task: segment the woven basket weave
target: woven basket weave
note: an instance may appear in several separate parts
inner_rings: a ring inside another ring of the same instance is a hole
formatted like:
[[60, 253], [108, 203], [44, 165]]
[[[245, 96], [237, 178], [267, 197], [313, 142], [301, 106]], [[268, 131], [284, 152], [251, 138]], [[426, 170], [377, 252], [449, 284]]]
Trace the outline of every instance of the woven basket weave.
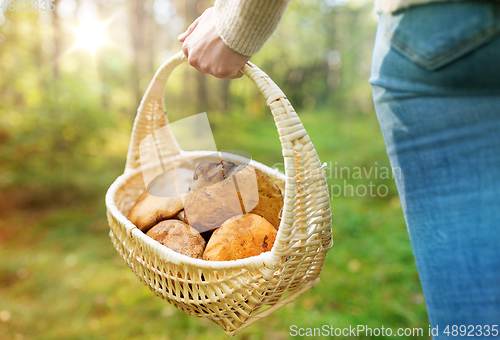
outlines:
[[264, 96], [273, 115], [280, 137], [284, 159], [285, 174], [254, 161], [250, 163], [269, 175], [284, 191], [284, 204], [280, 227], [272, 250], [257, 256], [234, 261], [206, 261], [185, 256], [173, 251], [148, 237], [125, 218], [144, 188], [142, 171], [158, 166], [157, 151], [161, 154], [162, 161], [172, 167], [214, 153], [207, 151], [186, 152], [180, 149], [172, 133], [158, 145], [150, 145], [152, 157], [145, 157], [142, 149], [139, 158], [139, 145], [148, 135], [168, 124], [164, 106], [164, 89], [167, 78], [175, 68], [186, 60], [181, 51], [161, 66], [150, 85], [139, 107], [132, 133], [125, 171], [110, 187], [106, 196], [107, 215], [110, 228], [110, 236], [116, 249], [139, 279], [155, 293], [186, 313], [209, 319], [222, 327], [228, 336], [232, 336], [249, 325], [267, 316], [296, 298], [319, 283], [319, 277], [328, 251], [332, 245], [330, 201], [324, 172], [313, 145], [293, 108], [283, 93], [269, 77], [252, 63], [248, 63], [243, 69], [244, 74], [254, 82]]

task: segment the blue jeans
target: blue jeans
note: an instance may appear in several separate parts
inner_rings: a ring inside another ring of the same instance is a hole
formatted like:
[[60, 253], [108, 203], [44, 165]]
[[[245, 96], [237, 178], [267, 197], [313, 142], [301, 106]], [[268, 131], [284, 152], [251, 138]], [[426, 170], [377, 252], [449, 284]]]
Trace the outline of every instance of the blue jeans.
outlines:
[[373, 86], [373, 97], [376, 111], [392, 167], [399, 167], [401, 172], [396, 181], [422, 287], [431, 326], [439, 331], [439, 337], [464, 337], [474, 335], [474, 339], [500, 339], [500, 4], [489, 2], [447, 2], [417, 6], [389, 15], [381, 15], [376, 38], [370, 82]]

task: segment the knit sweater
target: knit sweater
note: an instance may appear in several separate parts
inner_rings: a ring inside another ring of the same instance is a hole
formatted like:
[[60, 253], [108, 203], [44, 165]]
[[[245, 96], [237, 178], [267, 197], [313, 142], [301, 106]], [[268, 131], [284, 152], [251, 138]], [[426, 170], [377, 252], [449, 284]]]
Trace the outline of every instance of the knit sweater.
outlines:
[[[287, 7], [290, 0], [216, 0], [214, 10], [216, 21], [216, 30], [224, 42], [233, 50], [243, 55], [250, 56], [258, 52], [275, 30], [279, 24]], [[409, 6], [430, 2], [443, 1], [451, 1], [449, 0], [375, 0], [375, 11], [380, 12], [390, 13]]]

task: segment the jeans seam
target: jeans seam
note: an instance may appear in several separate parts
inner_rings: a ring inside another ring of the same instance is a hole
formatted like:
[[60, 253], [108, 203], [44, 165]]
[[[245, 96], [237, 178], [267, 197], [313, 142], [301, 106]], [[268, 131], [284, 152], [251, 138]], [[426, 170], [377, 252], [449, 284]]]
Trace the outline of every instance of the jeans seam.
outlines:
[[[486, 40], [492, 38], [500, 33], [500, 29], [495, 29], [495, 19], [493, 19], [491, 24], [468, 38], [431, 58], [427, 58], [415, 50], [398, 38], [388, 29], [386, 29], [385, 35], [388, 40], [411, 60], [427, 68], [433, 69], [437, 68], [432, 65], [436, 63], [436, 60], [443, 59], [445, 65], [450, 60], [451, 60], [462, 53], [467, 50], [464, 46], [470, 45], [467, 48], [471, 50], [478, 47], [485, 43]], [[431, 65], [426, 64], [418, 59], [422, 59], [426, 61]], [[412, 55], [419, 56], [416, 58]]]

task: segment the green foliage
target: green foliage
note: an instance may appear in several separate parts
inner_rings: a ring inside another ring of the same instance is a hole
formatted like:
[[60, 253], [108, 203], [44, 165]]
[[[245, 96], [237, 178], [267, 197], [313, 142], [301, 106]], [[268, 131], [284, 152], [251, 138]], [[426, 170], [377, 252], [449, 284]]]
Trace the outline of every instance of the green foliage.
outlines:
[[[43, 98], [39, 100], [27, 97], [27, 105], [9, 110], [4, 119], [3, 125], [4, 133], [9, 136], [1, 149], [4, 181], [12, 185], [29, 185], [38, 184], [52, 186], [66, 185], [76, 178], [88, 176], [88, 170], [97, 168], [104, 160], [100, 154], [103, 150], [102, 146], [107, 143], [108, 135], [114, 127], [114, 119], [109, 113], [105, 112], [96, 99], [78, 79], [69, 79], [53, 83]], [[18, 164], [23, 164], [22, 171], [18, 171]]]
[[290, 7], [278, 30], [253, 61], [269, 74], [281, 87], [296, 108], [310, 108], [334, 105], [348, 112], [368, 112], [371, 108], [371, 101], [369, 84], [367, 83], [376, 24], [370, 2], [362, 6], [352, 5], [344, 7], [329, 7], [325, 1], [315, 1], [299, 0], [291, 2]]
[[[88, 181], [108, 167], [123, 163], [122, 159], [127, 145], [117, 147], [116, 142], [126, 144], [127, 134], [123, 128], [130, 128], [132, 122], [120, 120], [123, 103], [127, 104], [127, 89], [119, 88], [110, 96], [108, 88], [120, 82], [120, 76], [115, 76], [105, 82], [101, 81], [95, 64], [84, 54], [70, 54], [48, 63], [50, 55], [42, 50], [41, 43], [47, 43], [42, 32], [51, 32], [37, 29], [36, 17], [13, 12], [1, 29], [4, 39], [1, 54], [0, 103], [0, 187], [42, 187], [49, 191], [91, 189]], [[107, 74], [118, 75], [120, 70], [120, 62], [109, 63], [114, 54], [110, 54], [100, 60]], [[24, 34], [32, 34], [35, 39], [26, 39]], [[128, 101], [129, 107], [136, 103]]]

